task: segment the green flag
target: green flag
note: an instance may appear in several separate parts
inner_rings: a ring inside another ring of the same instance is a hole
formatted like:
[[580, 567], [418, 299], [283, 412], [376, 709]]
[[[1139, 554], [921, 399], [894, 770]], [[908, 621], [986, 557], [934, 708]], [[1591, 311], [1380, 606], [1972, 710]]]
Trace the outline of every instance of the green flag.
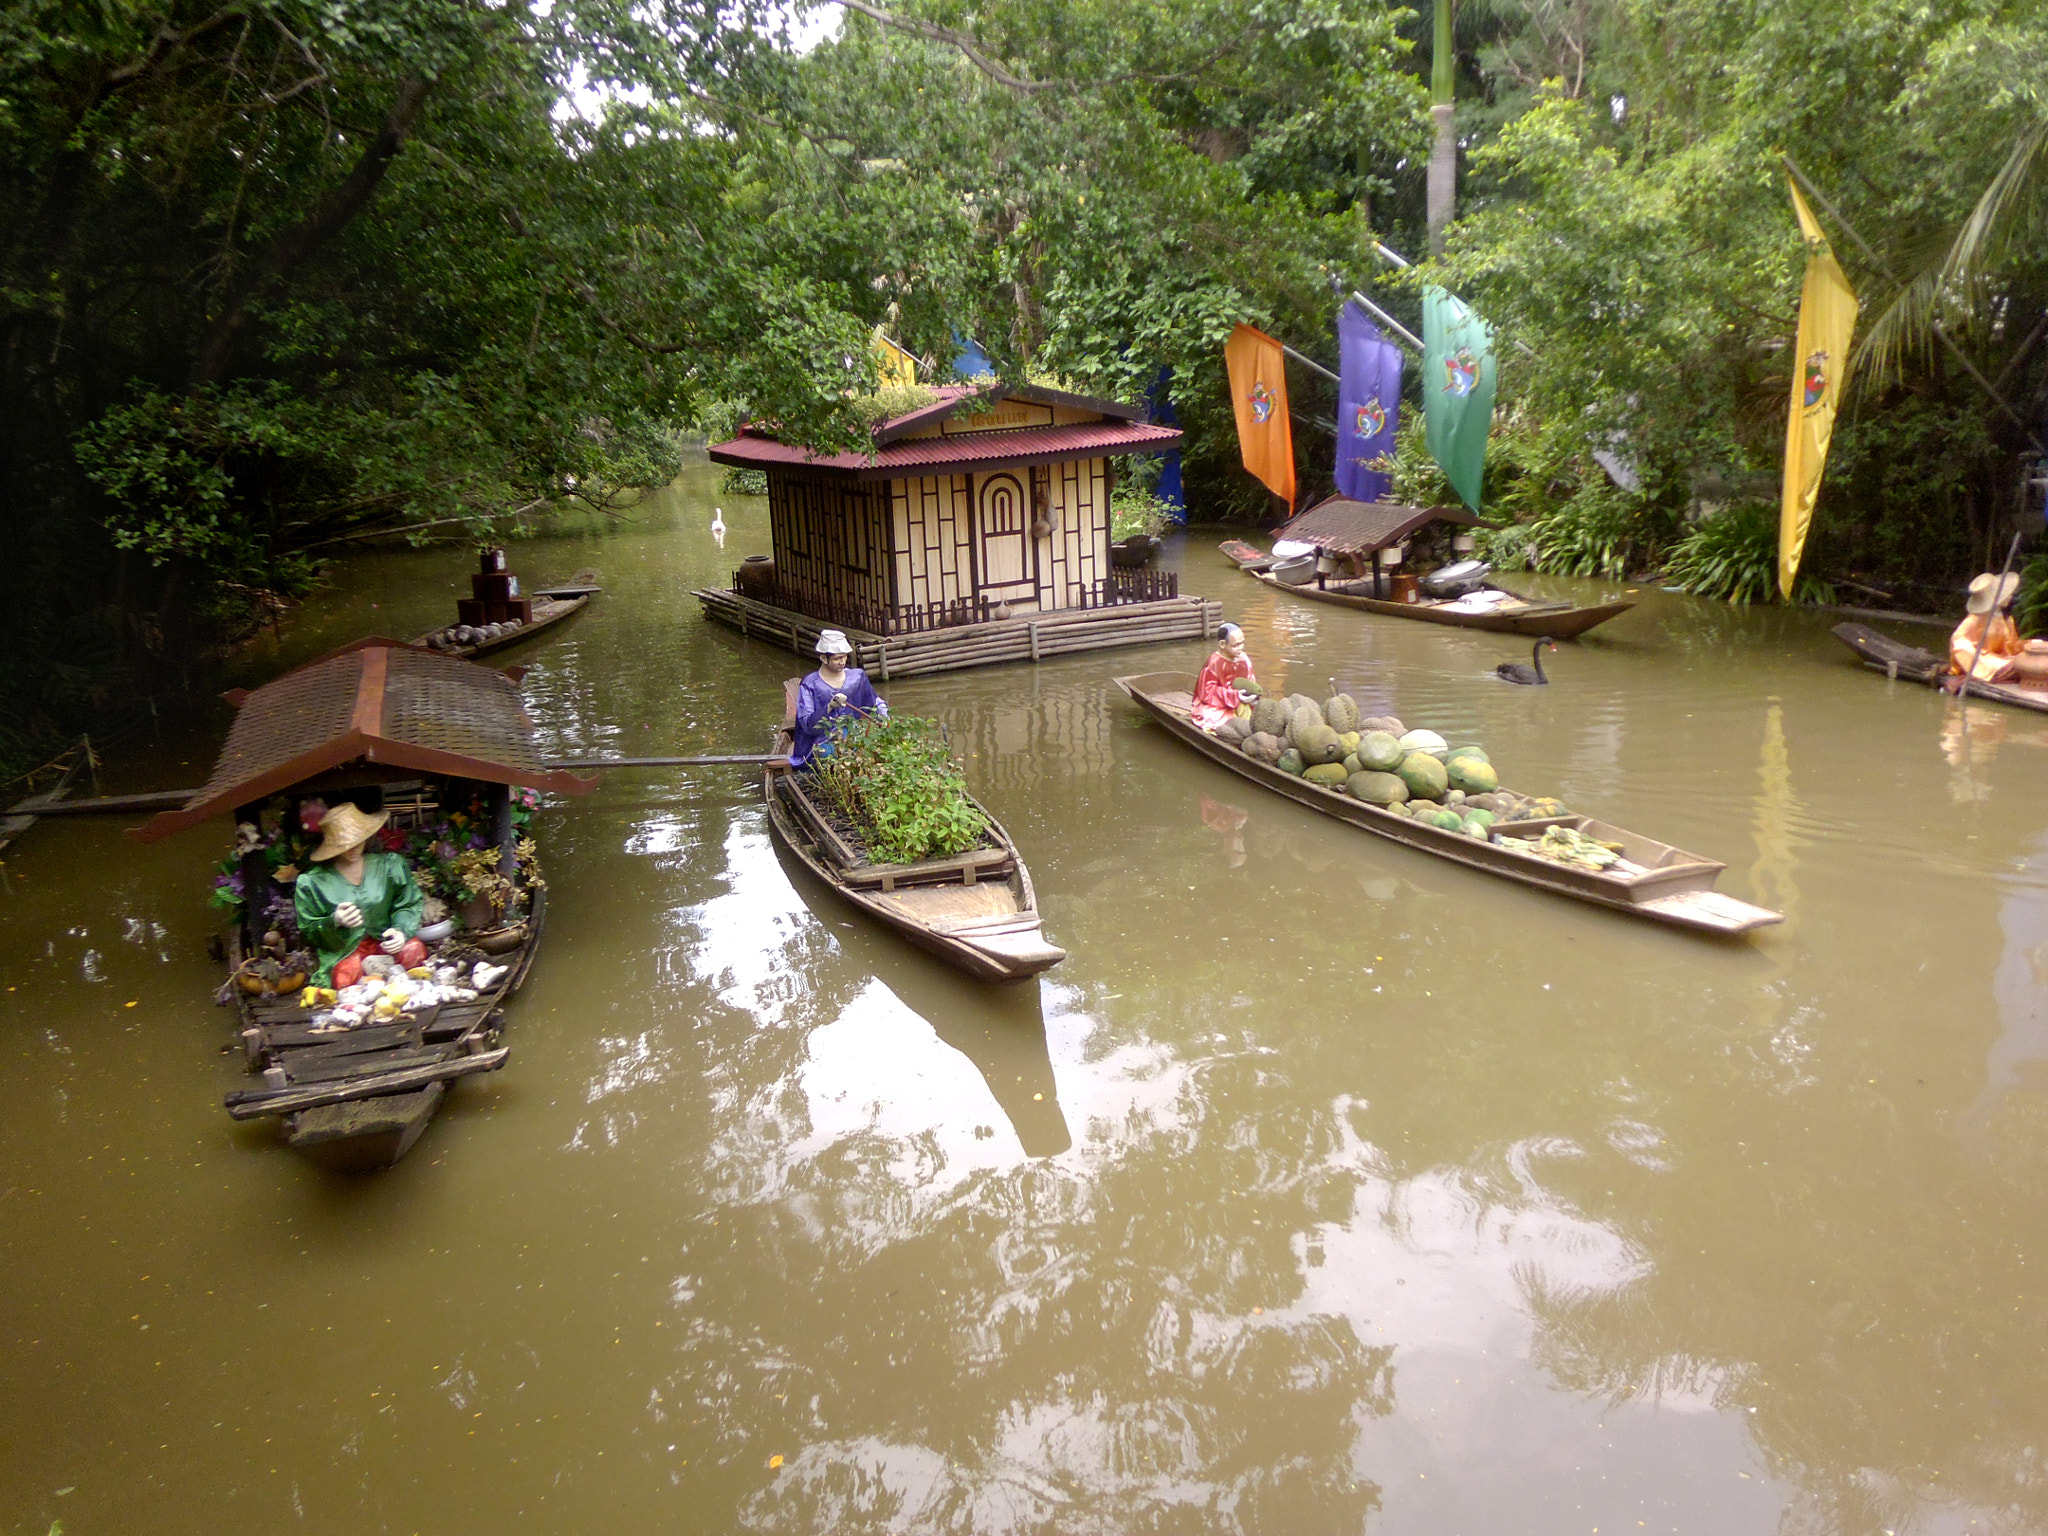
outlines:
[[1492, 418], [1496, 371], [1491, 327], [1459, 300], [1437, 285], [1425, 287], [1424, 307], [1425, 360], [1423, 374], [1427, 447], [1463, 501], [1476, 512], [1480, 508], [1486, 445]]

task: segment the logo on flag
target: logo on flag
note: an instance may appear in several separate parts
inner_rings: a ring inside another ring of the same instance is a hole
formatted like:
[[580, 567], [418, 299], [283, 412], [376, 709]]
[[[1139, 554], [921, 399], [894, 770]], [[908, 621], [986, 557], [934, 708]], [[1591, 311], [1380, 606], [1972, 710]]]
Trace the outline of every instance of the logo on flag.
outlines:
[[1828, 353], [1824, 350], [1817, 350], [1805, 360], [1803, 403], [1808, 409], [1819, 403], [1825, 394], [1827, 386], [1827, 365]]
[[1458, 398], [1469, 396], [1477, 383], [1479, 364], [1470, 349], [1461, 347], [1456, 353], [1443, 359], [1446, 376], [1444, 392]]
[[1386, 410], [1376, 398], [1356, 408], [1355, 429], [1358, 436], [1367, 439], [1378, 436], [1385, 428], [1387, 419]]
[[1254, 384], [1247, 397], [1251, 407], [1254, 422], [1263, 425], [1269, 420], [1272, 414], [1274, 402], [1272, 394], [1265, 382], [1259, 381]]

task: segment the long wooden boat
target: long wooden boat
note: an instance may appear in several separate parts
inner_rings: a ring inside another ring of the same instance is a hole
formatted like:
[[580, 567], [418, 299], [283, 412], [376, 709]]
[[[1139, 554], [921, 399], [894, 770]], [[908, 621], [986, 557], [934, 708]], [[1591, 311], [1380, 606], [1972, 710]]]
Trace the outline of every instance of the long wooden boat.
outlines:
[[[1862, 624], [1846, 623], [1835, 626], [1831, 632], [1860, 656], [1867, 667], [1894, 677], [1931, 685], [1942, 685], [1947, 677], [1947, 658], [1894, 640]], [[2039, 712], [2048, 712], [2048, 690], [2018, 683], [1991, 683], [1972, 679], [1967, 686], [1968, 696]], [[1963, 684], [1957, 678], [1948, 686], [1959, 690]]]
[[[1004, 827], [977, 801], [995, 846], [947, 858], [902, 864], [871, 864], [840, 836], [808, 790], [801, 772], [771, 764], [763, 770], [763, 798], [772, 832], [801, 864], [848, 903], [902, 934], [913, 943], [971, 975], [989, 981], [1019, 980], [1039, 973], [1065, 958], [1066, 951], [1044, 939], [1030, 874]], [[776, 751], [786, 756], [792, 741], [785, 731], [778, 736]]]
[[[237, 990], [243, 1052], [250, 1071], [264, 1074], [264, 1088], [226, 1094], [225, 1103], [233, 1119], [280, 1118], [287, 1144], [318, 1164], [343, 1171], [367, 1171], [389, 1166], [404, 1156], [423, 1133], [454, 1078], [501, 1068], [510, 1052], [501, 1042], [503, 1007], [525, 981], [538, 950], [545, 922], [545, 888], [533, 890], [530, 910], [514, 948], [483, 953], [455, 945], [430, 959], [481, 955], [488, 963], [509, 967], [494, 985], [471, 1000], [451, 1000], [394, 1021], [325, 1034], [311, 1027], [295, 996], [251, 996]], [[231, 959], [240, 959], [239, 938], [230, 947]]]
[[[1494, 840], [1488, 842], [1420, 822], [1297, 777], [1256, 760], [1199, 729], [1191, 719], [1190, 677], [1165, 673], [1118, 677], [1115, 684], [1175, 737], [1231, 771], [1323, 813], [1390, 840], [1501, 877], [1675, 927], [1730, 936], [1782, 921], [1782, 915], [1723, 894], [1712, 888], [1726, 865], [1585, 816], [1576, 814], [1496, 824]], [[1622, 861], [1605, 871], [1563, 864], [1518, 847], [1553, 826], [1565, 826], [1622, 849]]]
[[520, 623], [493, 638], [467, 644], [453, 643], [452, 636], [460, 625], [448, 625], [419, 637], [413, 643], [429, 647], [441, 654], [467, 659], [526, 643], [581, 611], [593, 596], [601, 592], [595, 571], [585, 568], [567, 582], [533, 592], [533, 616], [530, 622]]
[[1414, 602], [1395, 602], [1370, 596], [1370, 579], [1323, 586], [1286, 584], [1267, 572], [1247, 569], [1247, 573], [1265, 585], [1298, 596], [1360, 611], [1484, 631], [1569, 641], [1633, 608], [1634, 602], [1622, 601], [1585, 607], [1539, 602], [1490, 584], [1486, 589], [1503, 593], [1512, 603], [1487, 611], [1462, 610], [1455, 600], [1420, 598]]

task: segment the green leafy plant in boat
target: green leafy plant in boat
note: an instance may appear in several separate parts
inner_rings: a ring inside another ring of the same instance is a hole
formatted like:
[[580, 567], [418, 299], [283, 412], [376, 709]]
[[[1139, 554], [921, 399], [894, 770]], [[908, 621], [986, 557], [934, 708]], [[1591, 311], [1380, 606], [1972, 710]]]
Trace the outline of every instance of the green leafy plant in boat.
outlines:
[[827, 752], [813, 755], [812, 772], [828, 799], [855, 825], [872, 860], [885, 863], [904, 863], [962, 853], [985, 843], [989, 831], [986, 818], [970, 798], [964, 777], [950, 756], [938, 723], [929, 719], [905, 715], [887, 720], [860, 720], [843, 728]]

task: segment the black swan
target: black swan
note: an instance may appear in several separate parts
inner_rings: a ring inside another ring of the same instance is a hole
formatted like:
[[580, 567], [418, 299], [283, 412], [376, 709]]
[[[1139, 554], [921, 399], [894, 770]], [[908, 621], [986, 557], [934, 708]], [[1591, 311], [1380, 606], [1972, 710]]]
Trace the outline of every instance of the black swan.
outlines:
[[1511, 683], [1526, 685], [1545, 685], [1549, 681], [1542, 667], [1541, 652], [1546, 645], [1554, 652], [1557, 648], [1556, 643], [1550, 636], [1538, 639], [1532, 649], [1533, 667], [1516, 662], [1501, 663], [1496, 669], [1497, 676]]

